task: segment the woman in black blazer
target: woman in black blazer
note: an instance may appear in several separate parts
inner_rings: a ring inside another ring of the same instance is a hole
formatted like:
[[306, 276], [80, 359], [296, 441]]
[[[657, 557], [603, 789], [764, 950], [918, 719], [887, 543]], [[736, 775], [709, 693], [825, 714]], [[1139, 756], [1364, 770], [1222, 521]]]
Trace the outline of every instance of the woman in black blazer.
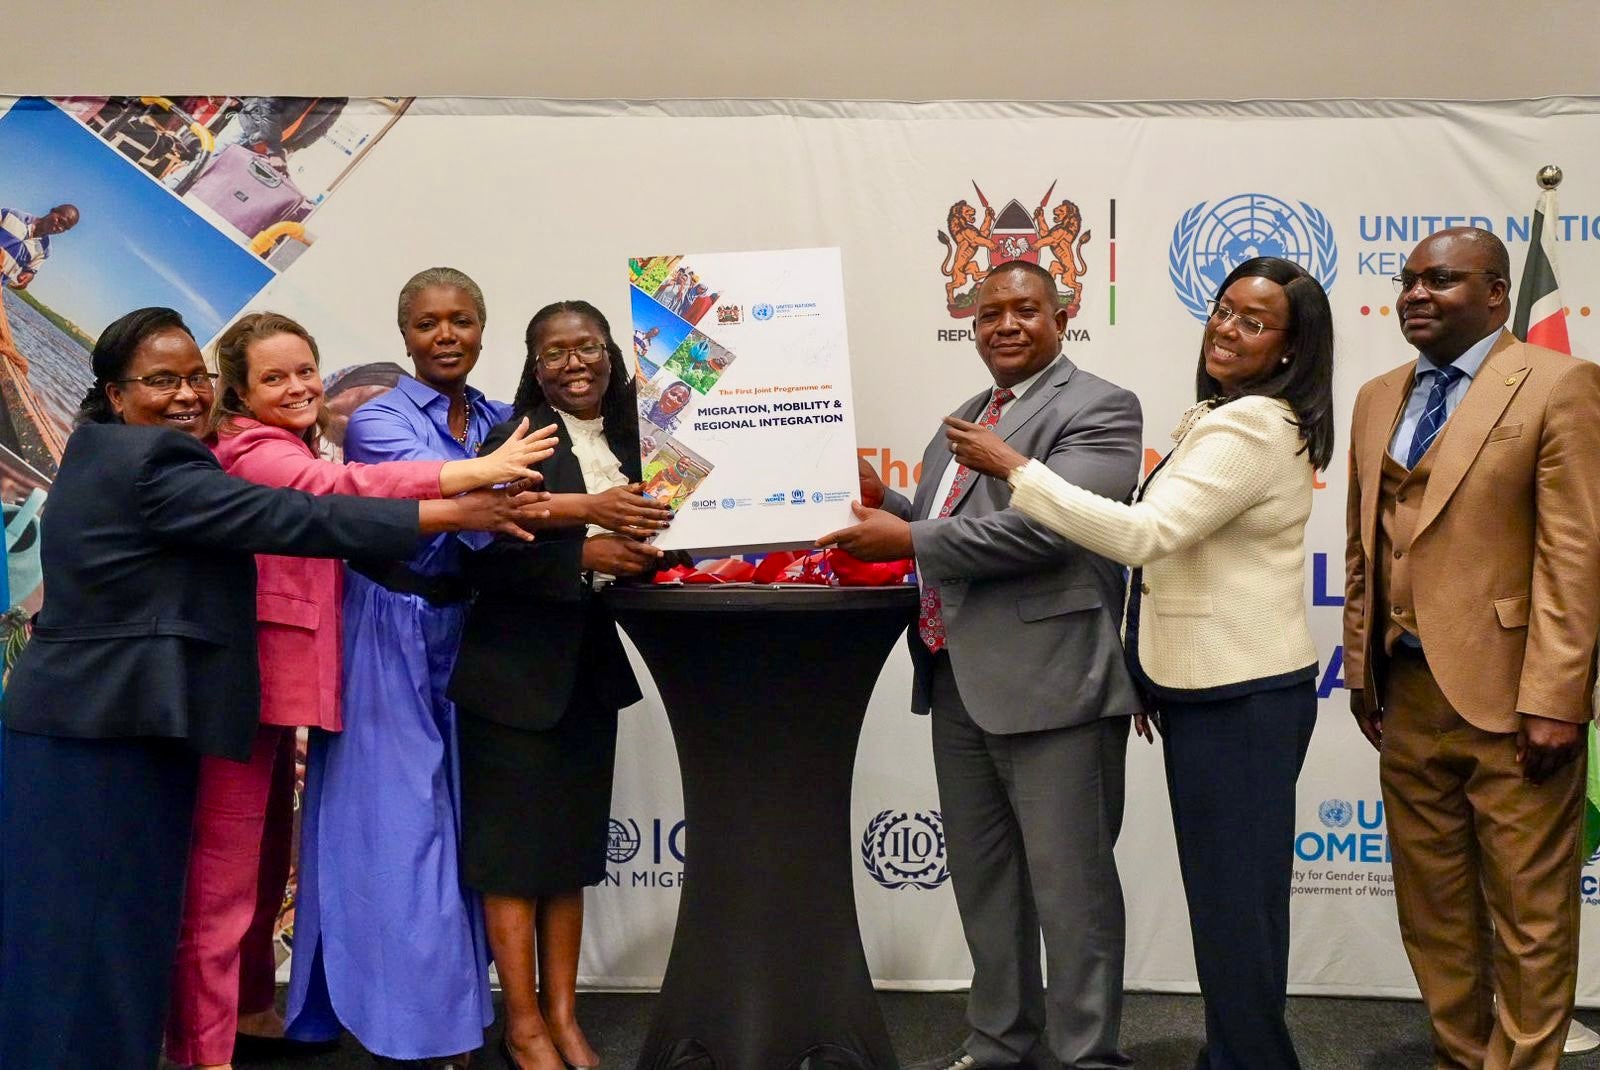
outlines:
[[200, 755], [248, 759], [259, 716], [254, 554], [406, 556], [422, 531], [476, 527], [507, 531], [515, 518], [542, 515], [526, 501], [499, 495], [440, 503], [337, 497], [266, 488], [227, 476], [198, 436], [211, 401], [213, 377], [177, 311], [150, 307], [125, 315], [102, 332], [91, 358], [96, 381], [82, 406], [46, 506], [41, 551], [46, 595], [31, 640], [12, 669], [0, 714], [0, 1066], [8, 1068], [155, 1068], [176, 941]]
[[534, 544], [499, 540], [471, 557], [465, 568], [477, 591], [467, 618], [449, 695], [458, 704], [462, 798], [462, 873], [464, 882], [483, 894], [488, 935], [504, 994], [507, 1019], [501, 1050], [511, 1070], [562, 1070], [562, 1066], [593, 1067], [599, 1060], [575, 1019], [575, 991], [583, 915], [583, 887], [603, 881], [618, 710], [641, 697], [612, 618], [593, 592], [612, 578], [644, 576], [656, 570], [662, 554], [640, 538], [664, 526], [670, 512], [642, 495], [634, 387], [604, 315], [585, 301], [547, 305], [526, 329], [527, 357], [511, 420], [497, 427], [481, 448], [494, 449], [525, 414], [560, 423], [556, 453], [541, 465], [552, 514], [572, 526], [542, 532]]

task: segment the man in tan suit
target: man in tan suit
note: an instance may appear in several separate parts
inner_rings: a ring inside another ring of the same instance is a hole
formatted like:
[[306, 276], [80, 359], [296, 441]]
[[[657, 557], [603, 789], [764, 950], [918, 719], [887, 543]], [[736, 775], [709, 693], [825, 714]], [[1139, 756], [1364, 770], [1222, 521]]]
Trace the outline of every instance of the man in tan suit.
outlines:
[[1504, 245], [1488, 231], [1460, 228], [1439, 232], [1416, 246], [1398, 277], [1397, 319], [1419, 358], [1366, 383], [1356, 399], [1352, 428], [1344, 631], [1346, 680], [1356, 721], [1379, 752], [1401, 935], [1432, 1020], [1438, 1068], [1555, 1068], [1574, 1001], [1584, 766], [1581, 727], [1589, 719], [1600, 588], [1600, 365], [1519, 342], [1506, 330], [1510, 266]]

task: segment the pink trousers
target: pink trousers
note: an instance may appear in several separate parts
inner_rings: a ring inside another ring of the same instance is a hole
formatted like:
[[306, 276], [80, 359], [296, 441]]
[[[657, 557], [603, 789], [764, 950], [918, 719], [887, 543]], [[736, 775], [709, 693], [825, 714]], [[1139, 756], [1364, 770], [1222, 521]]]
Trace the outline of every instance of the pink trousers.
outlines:
[[250, 760], [246, 764], [213, 757], [202, 758], [180, 938], [176, 956], [166, 1042], [166, 1058], [179, 1065], [220, 1065], [232, 1061], [239, 1014], [260, 1012], [274, 1006], [276, 964], [271, 940], [289, 871], [293, 822], [294, 727], [263, 725], [259, 729]]

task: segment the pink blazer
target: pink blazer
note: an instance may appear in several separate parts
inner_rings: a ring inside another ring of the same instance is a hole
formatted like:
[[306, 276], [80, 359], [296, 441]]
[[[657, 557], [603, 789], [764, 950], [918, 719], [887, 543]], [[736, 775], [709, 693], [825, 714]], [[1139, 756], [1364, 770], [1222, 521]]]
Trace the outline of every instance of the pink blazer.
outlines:
[[[312, 726], [335, 732], [343, 727], [340, 709], [342, 564], [339, 560], [257, 555], [257, 610], [261, 697], [261, 723], [286, 726]], [[294, 433], [244, 418], [233, 421], [238, 433], [221, 433], [213, 448], [225, 472], [263, 485], [294, 488], [314, 494], [347, 494], [374, 497], [428, 499], [440, 497], [439, 473], [444, 461], [398, 461], [375, 465], [340, 464], [320, 459]]]

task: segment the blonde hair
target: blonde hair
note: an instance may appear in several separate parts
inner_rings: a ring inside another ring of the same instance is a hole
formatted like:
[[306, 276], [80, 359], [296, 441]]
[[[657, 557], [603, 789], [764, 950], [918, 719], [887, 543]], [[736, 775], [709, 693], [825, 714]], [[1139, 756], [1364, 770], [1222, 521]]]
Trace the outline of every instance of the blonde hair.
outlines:
[[422, 270], [411, 277], [403, 286], [399, 294], [397, 305], [397, 322], [401, 332], [405, 330], [411, 304], [415, 297], [423, 291], [433, 287], [449, 287], [459, 289], [468, 295], [474, 305], [479, 318], [480, 326], [486, 325], [486, 303], [480, 287], [474, 280], [460, 270], [450, 267], [439, 266]]
[[[280, 313], [265, 311], [245, 314], [227, 328], [216, 342], [214, 354], [219, 380], [206, 431], [207, 436], [237, 434], [236, 418], [252, 416], [243, 399], [249, 388], [248, 350], [254, 343], [282, 334], [296, 335], [307, 344], [316, 365], [320, 368], [320, 354], [315, 340], [306, 328], [297, 321]], [[319, 406], [317, 421], [300, 436], [314, 452], [318, 450], [321, 437], [326, 431], [330, 418], [325, 406]]]

